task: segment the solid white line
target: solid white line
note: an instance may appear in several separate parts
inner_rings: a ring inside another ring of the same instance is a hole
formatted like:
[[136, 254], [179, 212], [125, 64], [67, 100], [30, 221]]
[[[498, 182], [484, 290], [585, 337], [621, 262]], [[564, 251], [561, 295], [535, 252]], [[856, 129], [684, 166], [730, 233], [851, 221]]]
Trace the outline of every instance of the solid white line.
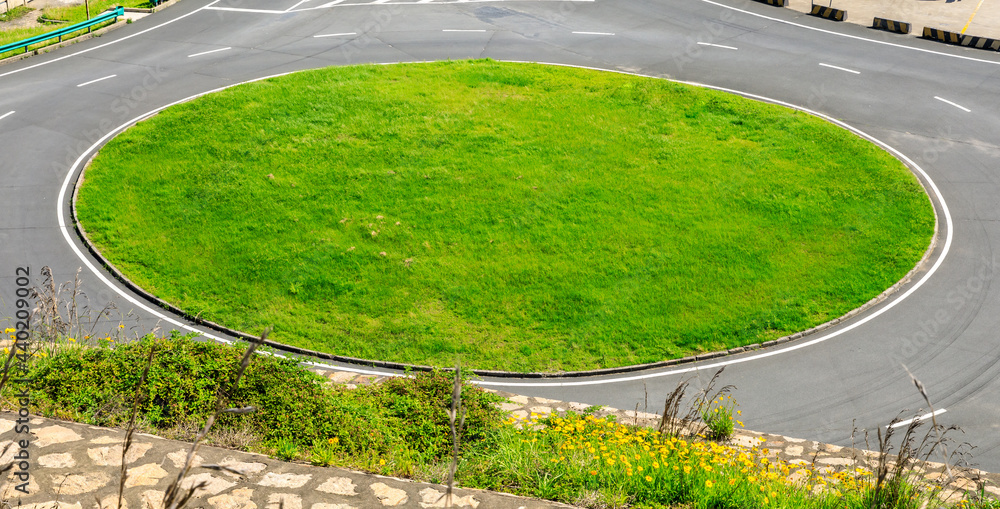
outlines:
[[[410, 6], [431, 3], [435, 5], [471, 3], [488, 3], [505, 0], [441, 0], [419, 1], [415, 2], [411, 0], [406, 1], [389, 1], [381, 5], [391, 5]], [[569, 2], [592, 3], [597, 0], [533, 0], [537, 2]], [[332, 4], [324, 4], [326, 5], [302, 8], [290, 12], [302, 12], [326, 8]], [[358, 7], [371, 6], [371, 3], [344, 3], [340, 7]], [[283, 11], [259, 11], [280, 14], [286, 13]], [[333, 2], [334, 5], [341, 2]]]
[[188, 58], [200, 56], [213, 53], [224, 51], [232, 49], [232, 47], [224, 47], [226, 48], [221, 48], [202, 52], [194, 54], [188, 55]]
[[0, 78], [20, 72], [56, 62], [69, 58], [80, 55], [118, 43], [149, 32], [188, 17], [210, 7], [222, 0], [213, 0], [210, 4], [178, 17], [160, 24], [124, 37], [68, 55], [41, 62], [36, 64], [0, 74]]
[[938, 100], [948, 104], [962, 110], [966, 112], [971, 112], [971, 110], [953, 102], [943, 98], [937, 96], [933, 97]]
[[15, 113], [13, 110], [0, 116], [0, 120], [1, 120]]
[[442, 32], [486, 32], [486, 30], [482, 29], [442, 29]]
[[855, 70], [849, 69], [842, 67], [837, 66], [823, 63], [819, 63], [820, 66], [826, 67], [843, 71], [855, 74], [861, 74], [861, 72]]
[[574, 34], [589, 35], [598, 35], [611, 36], [615, 35], [614, 33], [600, 32], [577, 31], [576, 31], [571, 32]]
[[259, 9], [241, 8], [231, 7], [207, 7], [204, 9], [209, 10], [225, 11], [234, 12], [256, 13], [275, 14], [285, 14], [286, 11], [273, 10]]
[[[947, 235], [939, 257], [930, 269], [904, 293], [881, 308], [851, 325], [815, 339], [788, 347], [737, 359], [729, 359], [703, 366], [695, 366], [669, 371], [601, 380], [543, 383], [474, 381], [481, 386], [538, 387], [583, 386], [627, 382], [662, 377], [742, 363], [786, 353], [826, 341], [863, 325], [887, 312], [918, 290], [933, 276], [946, 259], [953, 241], [953, 220], [944, 197], [930, 176], [918, 165], [903, 153], [860, 130], [827, 115], [781, 101], [724, 88], [689, 82], [679, 82], [692, 85], [741, 95], [750, 98], [769, 102], [805, 112], [847, 129], [880, 146], [902, 160], [924, 178], [939, 203], [946, 223]], [[134, 297], [110, 282], [105, 274], [97, 269], [73, 241], [61, 209], [74, 174], [87, 157], [107, 140], [130, 126], [171, 106], [192, 100], [198, 97], [241, 84], [237, 83], [191, 96], [153, 110], [121, 125], [98, 140], [82, 154], [70, 168], [65, 178], [56, 203], [58, 224], [66, 242], [86, 267], [104, 284], [134, 305], [166, 322], [211, 339], [228, 344], [232, 341], [205, 332], [178, 321]], [[317, 363], [315, 365], [352, 372], [399, 376], [391, 371], [367, 370], [350, 366], [335, 366]], [[557, 66], [589, 69], [652, 78], [656, 77], [622, 71], [542, 62], [529, 62]], [[246, 81], [244, 84], [292, 74], [288, 72]]]
[[915, 421], [919, 421], [922, 420], [945, 413], [948, 410], [941, 408], [943, 409], [936, 410], [932, 413], [928, 413], [914, 418], [898, 422], [894, 424], [885, 426], [888, 428], [896, 428], [908, 425]]
[[349, 33], [340, 33], [328, 34], [316, 35], [312, 37], [316, 38], [332, 37], [358, 35], [355, 33], [357, 32], [351, 32]]
[[698, 42], [697, 44], [699, 45], [715, 47], [732, 50], [738, 50], [738, 48], [730, 46], [716, 44], [704, 42]]
[[910, 50], [915, 51], [971, 61], [996, 65], [1000, 65], [1000, 61], [989, 60], [942, 52], [883, 41], [847, 34], [805, 25], [757, 13], [733, 7], [710, 0], [701, 0], [702, 2], [756, 17], [792, 26], [837, 36]]
[[94, 83], [104, 80], [112, 78], [117, 76], [118, 75], [115, 74], [111, 75], [100, 78], [83, 83], [76, 85], [77, 87], [81, 87]]

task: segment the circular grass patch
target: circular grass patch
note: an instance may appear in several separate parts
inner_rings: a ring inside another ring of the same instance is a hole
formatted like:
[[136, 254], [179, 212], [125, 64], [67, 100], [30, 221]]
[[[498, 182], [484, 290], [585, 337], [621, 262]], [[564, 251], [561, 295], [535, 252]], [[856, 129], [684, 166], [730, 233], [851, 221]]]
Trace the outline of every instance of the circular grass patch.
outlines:
[[92, 162], [78, 197], [78, 215], [92, 241], [117, 268], [143, 288], [191, 313], [252, 334], [273, 323], [276, 341], [336, 354], [411, 363], [452, 366], [458, 357], [468, 367], [522, 371], [580, 370], [644, 363], [769, 340], [817, 325], [861, 305], [904, 276], [922, 256], [934, 231], [934, 211], [916, 179], [899, 161], [855, 135], [808, 115], [726, 94], [655, 79], [579, 69], [485, 61], [326, 68], [242, 85], [170, 108], [112, 139]]

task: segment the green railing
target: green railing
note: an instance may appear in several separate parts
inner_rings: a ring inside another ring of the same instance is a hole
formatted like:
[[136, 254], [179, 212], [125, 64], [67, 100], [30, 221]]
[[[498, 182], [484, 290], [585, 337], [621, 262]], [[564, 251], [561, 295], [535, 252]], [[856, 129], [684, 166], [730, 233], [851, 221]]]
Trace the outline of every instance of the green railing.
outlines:
[[97, 25], [109, 20], [117, 21], [117, 18], [124, 15], [124, 8], [120, 6], [116, 8], [103, 13], [89, 20], [71, 25], [65, 27], [57, 30], [15, 42], [0, 46], [0, 54], [22, 48], [27, 52], [27, 48], [32, 45], [56, 38], [61, 42], [63, 37], [77, 31]]

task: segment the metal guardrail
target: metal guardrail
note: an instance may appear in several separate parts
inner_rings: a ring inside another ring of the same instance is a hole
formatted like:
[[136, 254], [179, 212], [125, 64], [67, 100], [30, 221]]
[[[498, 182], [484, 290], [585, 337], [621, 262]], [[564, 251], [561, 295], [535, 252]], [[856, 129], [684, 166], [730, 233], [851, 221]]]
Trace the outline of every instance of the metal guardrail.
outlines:
[[15, 42], [0, 46], [0, 54], [1, 54], [24, 47], [26, 53], [29, 46], [52, 39], [57, 38], [62, 42], [62, 37], [76, 31], [86, 29], [109, 20], [117, 21], [117, 18], [124, 15], [124, 8], [120, 6], [101, 14], [89, 20], [71, 25], [65, 27], [57, 30]]

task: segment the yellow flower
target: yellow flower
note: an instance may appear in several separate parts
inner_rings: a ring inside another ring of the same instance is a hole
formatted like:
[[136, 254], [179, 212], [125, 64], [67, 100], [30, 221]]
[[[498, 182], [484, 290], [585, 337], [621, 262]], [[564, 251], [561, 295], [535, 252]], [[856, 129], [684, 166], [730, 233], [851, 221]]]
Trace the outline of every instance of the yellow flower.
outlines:
[[380, 459], [379, 464], [381, 466], [386, 464], [386, 461], [384, 459]]
[[339, 437], [333, 437], [335, 438], [331, 438], [328, 440], [329, 444], [333, 445], [338, 443], [339, 441]]
[[647, 475], [646, 474], [645, 479], [648, 482], [652, 482], [653, 478], [651, 476]]
[[685, 465], [683, 468], [685, 474], [689, 474], [691, 470], [691, 468], [689, 465]]
[[705, 483], [706, 488], [712, 488], [714, 484], [711, 480], [706, 480]]

